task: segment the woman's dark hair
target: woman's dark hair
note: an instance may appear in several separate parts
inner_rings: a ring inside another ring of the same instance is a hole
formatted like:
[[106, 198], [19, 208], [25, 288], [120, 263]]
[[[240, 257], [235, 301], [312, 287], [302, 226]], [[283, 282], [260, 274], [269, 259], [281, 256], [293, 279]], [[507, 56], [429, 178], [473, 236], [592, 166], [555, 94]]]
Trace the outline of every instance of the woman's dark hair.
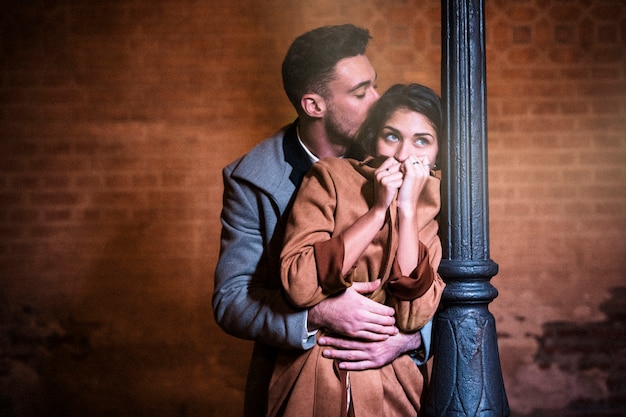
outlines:
[[384, 125], [396, 110], [401, 109], [405, 109], [419, 113], [423, 115], [429, 120], [435, 131], [439, 140], [443, 120], [442, 115], [441, 102], [439, 96], [431, 89], [422, 85], [413, 83], [414, 84], [397, 84], [388, 89], [371, 108], [367, 118], [361, 127], [357, 136], [357, 140], [368, 154], [375, 155], [377, 137]]
[[328, 82], [332, 80], [335, 67], [339, 60], [364, 54], [368, 43], [371, 37], [366, 29], [359, 28], [351, 24], [335, 26], [324, 26], [305, 33], [296, 38], [290, 47], [284, 59], [282, 66], [282, 72], [283, 84], [286, 94], [298, 113], [302, 110], [300, 102], [304, 95], [312, 92], [327, 98], [329, 93], [327, 86]]

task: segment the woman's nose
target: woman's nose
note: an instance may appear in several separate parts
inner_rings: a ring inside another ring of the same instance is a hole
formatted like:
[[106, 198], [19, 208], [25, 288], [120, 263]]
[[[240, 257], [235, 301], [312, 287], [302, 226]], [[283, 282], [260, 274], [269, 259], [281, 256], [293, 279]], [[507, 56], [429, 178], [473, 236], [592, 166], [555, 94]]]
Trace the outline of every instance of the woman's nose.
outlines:
[[395, 157], [398, 161], [403, 162], [410, 156], [410, 146], [406, 146], [409, 145], [403, 142], [400, 145], [396, 152]]

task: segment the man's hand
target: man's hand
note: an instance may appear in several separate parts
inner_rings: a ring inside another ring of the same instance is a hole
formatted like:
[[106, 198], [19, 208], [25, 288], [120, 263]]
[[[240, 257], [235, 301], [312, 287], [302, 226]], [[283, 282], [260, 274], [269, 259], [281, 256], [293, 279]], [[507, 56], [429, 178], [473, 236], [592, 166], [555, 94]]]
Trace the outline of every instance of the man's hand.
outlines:
[[310, 330], [323, 328], [329, 332], [352, 338], [368, 341], [383, 341], [399, 332], [395, 326], [394, 309], [374, 301], [362, 295], [374, 291], [380, 284], [380, 280], [369, 282], [357, 282], [337, 296], [326, 298], [308, 311], [308, 326]]
[[421, 346], [421, 334], [417, 332], [410, 334], [398, 333], [383, 341], [368, 342], [359, 340], [350, 339], [346, 339], [338, 337], [324, 336], [317, 341], [319, 345], [328, 347], [322, 353], [324, 357], [337, 360], [340, 369], [357, 371], [362, 370], [379, 368], [390, 363], [401, 355], [409, 351], [417, 349]]

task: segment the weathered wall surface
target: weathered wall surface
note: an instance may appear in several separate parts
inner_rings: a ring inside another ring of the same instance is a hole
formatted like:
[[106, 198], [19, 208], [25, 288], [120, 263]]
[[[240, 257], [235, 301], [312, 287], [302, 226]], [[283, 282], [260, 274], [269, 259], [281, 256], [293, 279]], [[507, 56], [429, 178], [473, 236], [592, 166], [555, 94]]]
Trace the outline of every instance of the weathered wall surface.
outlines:
[[[20, 1], [10, 0], [0, 7], [0, 416], [239, 416], [250, 344], [225, 335], [214, 323], [210, 309], [213, 269], [217, 258], [222, 167], [294, 117], [280, 83], [280, 62], [294, 36], [319, 25], [351, 22], [369, 28], [374, 38], [368, 53], [378, 72], [381, 92], [395, 82], [419, 81], [439, 90], [440, 1], [377, 0], [308, 2], [280, 0], [256, 1]], [[626, 345], [624, 332], [626, 272], [626, 4], [621, 0], [496, 0], [487, 3], [488, 94], [491, 254], [501, 269], [493, 281], [501, 295], [490, 305], [497, 321], [503, 372], [513, 416], [620, 415], [626, 402]]]

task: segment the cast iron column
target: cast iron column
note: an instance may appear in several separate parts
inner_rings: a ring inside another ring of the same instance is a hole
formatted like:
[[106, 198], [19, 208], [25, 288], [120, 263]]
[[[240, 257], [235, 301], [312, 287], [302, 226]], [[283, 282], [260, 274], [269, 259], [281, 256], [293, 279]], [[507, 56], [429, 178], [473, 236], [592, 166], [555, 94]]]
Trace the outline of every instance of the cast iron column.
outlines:
[[442, 209], [440, 222], [443, 256], [439, 271], [447, 284], [442, 300], [442, 309], [435, 320], [433, 346], [434, 353], [433, 370], [426, 410], [428, 416], [499, 416], [507, 416], [509, 412], [499, 359], [494, 316], [488, 311], [488, 305], [498, 294], [489, 280], [498, 273], [498, 265], [490, 259], [489, 248], [487, 162], [485, 47], [484, 36], [484, 4], [482, 0], [442, 0], [442, 98], [447, 119], [447, 131], [442, 137], [440, 154], [442, 169]]

